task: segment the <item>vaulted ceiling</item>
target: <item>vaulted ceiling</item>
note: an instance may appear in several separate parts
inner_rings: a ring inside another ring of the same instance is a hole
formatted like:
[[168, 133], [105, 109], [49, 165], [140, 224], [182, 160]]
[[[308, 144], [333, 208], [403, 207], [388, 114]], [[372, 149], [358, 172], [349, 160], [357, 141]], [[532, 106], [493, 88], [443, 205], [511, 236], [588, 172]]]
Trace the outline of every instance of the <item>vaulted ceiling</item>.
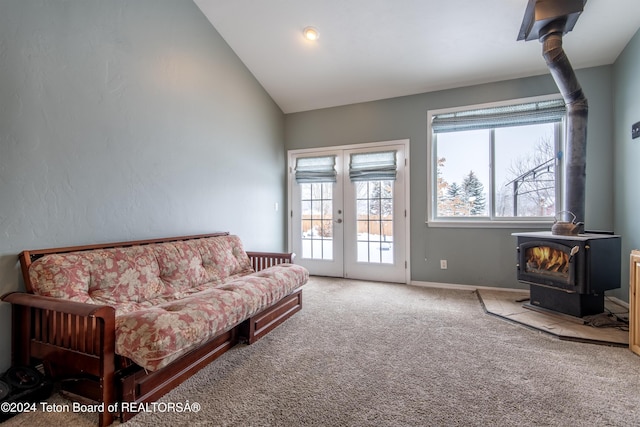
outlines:
[[[216, 29], [283, 111], [289, 113], [446, 89], [547, 73], [547, 68], [541, 54], [541, 43], [516, 41], [528, 0], [255, 0], [194, 0]], [[612, 64], [640, 27], [640, 0], [588, 0], [574, 30], [564, 37], [564, 48], [575, 69]], [[308, 26], [317, 27], [321, 37], [314, 42], [303, 39], [302, 30]]]

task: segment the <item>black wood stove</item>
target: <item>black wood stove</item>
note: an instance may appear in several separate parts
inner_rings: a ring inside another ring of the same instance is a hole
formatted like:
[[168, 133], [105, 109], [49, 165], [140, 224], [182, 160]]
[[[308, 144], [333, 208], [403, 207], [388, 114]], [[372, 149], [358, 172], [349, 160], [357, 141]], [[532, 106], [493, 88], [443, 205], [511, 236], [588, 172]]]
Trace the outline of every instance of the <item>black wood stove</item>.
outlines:
[[[621, 265], [621, 237], [605, 233], [565, 234], [557, 235], [550, 232], [533, 233], [515, 233], [518, 239], [518, 280], [530, 285], [531, 305], [579, 317], [604, 312], [604, 291], [620, 287]], [[562, 46], [563, 36], [572, 30], [584, 8], [586, 0], [529, 0], [517, 40], [539, 40], [542, 44], [544, 57], [550, 72], [563, 97], [567, 109], [566, 118], [566, 139], [563, 151], [564, 182], [563, 210], [572, 213], [576, 222], [584, 224], [585, 219], [586, 171], [588, 102]]]
[[602, 233], [590, 233], [574, 235], [555, 235], [550, 232], [513, 233], [517, 238], [517, 280], [530, 286], [530, 305], [577, 317], [581, 317], [602, 313], [604, 309], [604, 291], [619, 288], [621, 277], [621, 236]]

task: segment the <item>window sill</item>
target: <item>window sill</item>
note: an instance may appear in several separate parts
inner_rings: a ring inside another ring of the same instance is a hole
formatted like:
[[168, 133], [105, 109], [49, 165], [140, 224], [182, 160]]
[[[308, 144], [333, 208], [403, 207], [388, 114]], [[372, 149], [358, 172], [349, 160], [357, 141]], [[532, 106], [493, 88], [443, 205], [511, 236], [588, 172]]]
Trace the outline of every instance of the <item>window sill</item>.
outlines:
[[509, 220], [471, 220], [430, 220], [426, 221], [427, 227], [440, 228], [515, 228], [519, 229], [524, 228], [533, 228], [548, 229], [550, 230], [553, 224], [553, 220], [540, 220], [536, 221], [518, 220], [517, 221]]

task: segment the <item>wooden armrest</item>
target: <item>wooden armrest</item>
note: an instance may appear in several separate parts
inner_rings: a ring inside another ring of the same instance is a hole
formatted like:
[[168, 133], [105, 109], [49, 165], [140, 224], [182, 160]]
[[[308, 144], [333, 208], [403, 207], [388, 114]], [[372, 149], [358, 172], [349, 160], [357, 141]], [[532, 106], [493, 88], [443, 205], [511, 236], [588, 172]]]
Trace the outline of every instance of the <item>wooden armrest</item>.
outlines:
[[116, 401], [115, 376], [115, 309], [107, 305], [97, 305], [70, 301], [21, 292], [14, 292], [2, 296], [1, 299], [12, 304], [12, 365], [29, 365], [35, 361], [42, 361], [48, 374], [55, 378], [73, 378], [86, 375], [92, 376], [98, 384], [93, 388], [83, 388], [84, 383], [79, 382], [78, 389], [91, 394], [91, 398], [105, 404], [103, 410], [98, 414], [100, 427], [110, 425], [114, 415], [109, 409], [111, 404]]
[[41, 309], [54, 311], [78, 316], [103, 318], [107, 320], [111, 319], [115, 319], [115, 309], [107, 305], [98, 305], [64, 300], [56, 298], [43, 296], [21, 292], [12, 292], [2, 296], [1, 299], [12, 304]]
[[[96, 357], [113, 365], [115, 338], [115, 309], [107, 305], [95, 305], [65, 300], [20, 292], [3, 295], [2, 300], [12, 304], [13, 358], [14, 363], [28, 364], [32, 357], [44, 360], [52, 359], [53, 355], [66, 363], [67, 354], [60, 352], [61, 349], [70, 350], [75, 355], [81, 353]], [[97, 363], [90, 368], [82, 367], [96, 375], [105, 367]], [[79, 365], [87, 364], [77, 359]]]

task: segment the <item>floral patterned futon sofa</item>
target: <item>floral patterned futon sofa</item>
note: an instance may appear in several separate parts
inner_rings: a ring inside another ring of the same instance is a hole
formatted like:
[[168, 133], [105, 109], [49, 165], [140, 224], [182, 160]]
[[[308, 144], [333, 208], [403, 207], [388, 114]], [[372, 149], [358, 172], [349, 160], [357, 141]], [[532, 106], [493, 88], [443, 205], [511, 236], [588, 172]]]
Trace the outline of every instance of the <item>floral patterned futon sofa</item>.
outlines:
[[[14, 292], [2, 298], [12, 303], [14, 315], [14, 363], [25, 364], [43, 363], [52, 376], [65, 377], [88, 373], [95, 377], [95, 387], [85, 385], [72, 392], [101, 401], [148, 401], [155, 399], [186, 378], [184, 371], [196, 372], [206, 359], [212, 360], [243, 338], [251, 343], [301, 308], [301, 287], [310, 277], [304, 267], [293, 264], [291, 254], [246, 253], [239, 237], [226, 233], [98, 246], [80, 250], [27, 251], [20, 255], [28, 294]], [[85, 363], [81, 352], [102, 360], [96, 366], [79, 372], [72, 365]], [[109, 424], [113, 414], [102, 414], [100, 424]], [[141, 384], [151, 384], [146, 392]], [[115, 380], [114, 390], [107, 383]]]

